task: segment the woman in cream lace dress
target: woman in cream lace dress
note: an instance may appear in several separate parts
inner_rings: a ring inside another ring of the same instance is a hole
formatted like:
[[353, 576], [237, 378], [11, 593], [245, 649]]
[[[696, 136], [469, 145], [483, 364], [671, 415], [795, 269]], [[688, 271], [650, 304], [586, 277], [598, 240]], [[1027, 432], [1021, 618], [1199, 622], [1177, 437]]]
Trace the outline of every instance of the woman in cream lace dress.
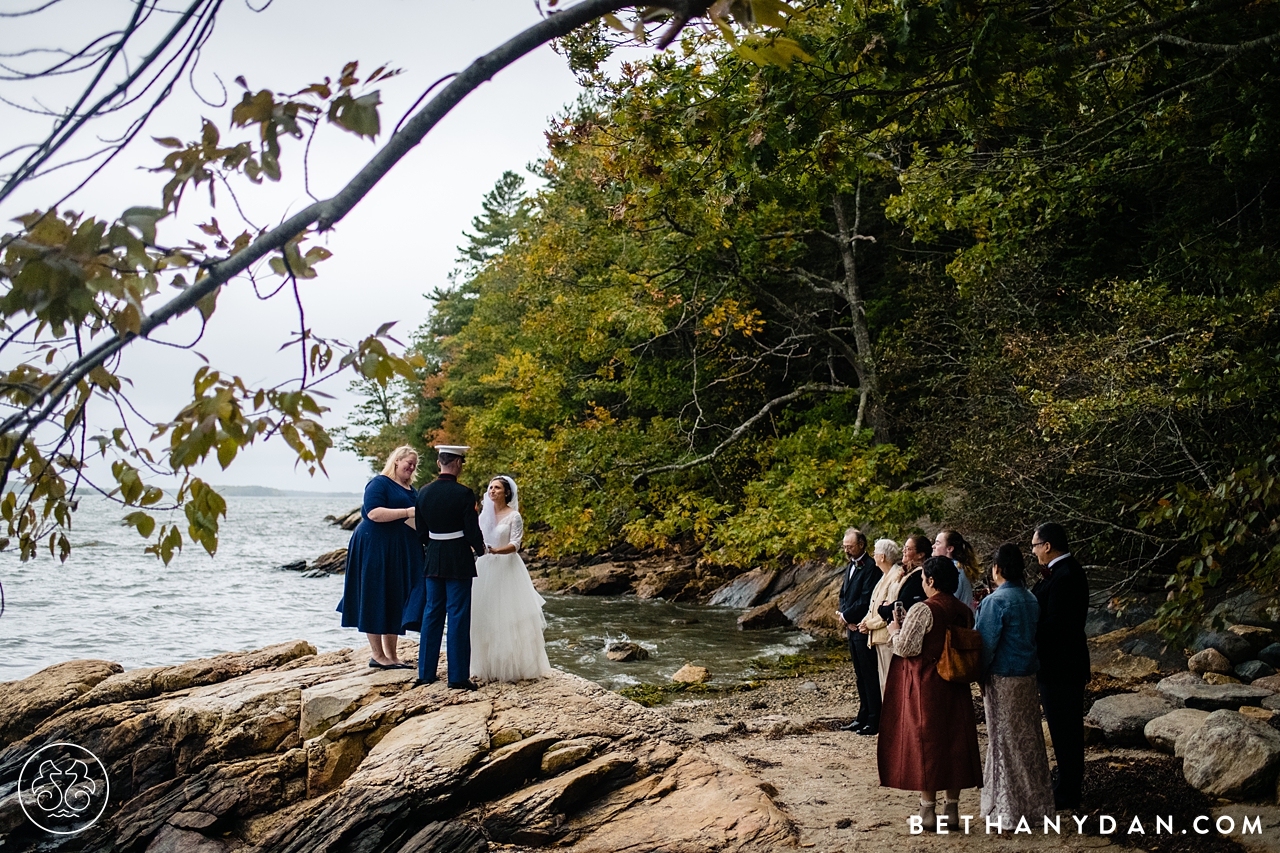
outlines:
[[514, 480], [504, 475], [494, 478], [487, 488], [479, 521], [486, 544], [486, 554], [476, 561], [477, 576], [472, 586], [471, 669], [474, 677], [481, 680], [510, 682], [541, 677], [552, 672], [544, 645], [545, 620], [542, 610], [545, 601], [534, 588], [524, 564], [518, 553], [524, 534], [523, 521], [519, 511], [518, 491]]

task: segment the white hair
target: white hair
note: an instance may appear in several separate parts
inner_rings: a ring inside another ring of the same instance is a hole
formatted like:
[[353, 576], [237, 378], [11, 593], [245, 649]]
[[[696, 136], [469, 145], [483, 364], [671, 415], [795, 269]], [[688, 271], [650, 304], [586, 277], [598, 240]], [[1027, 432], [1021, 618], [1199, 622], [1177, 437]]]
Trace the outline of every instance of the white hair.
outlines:
[[895, 564], [900, 562], [902, 553], [902, 549], [894, 540], [885, 538], [877, 540], [874, 545], [873, 554], [880, 555], [888, 557], [890, 562]]

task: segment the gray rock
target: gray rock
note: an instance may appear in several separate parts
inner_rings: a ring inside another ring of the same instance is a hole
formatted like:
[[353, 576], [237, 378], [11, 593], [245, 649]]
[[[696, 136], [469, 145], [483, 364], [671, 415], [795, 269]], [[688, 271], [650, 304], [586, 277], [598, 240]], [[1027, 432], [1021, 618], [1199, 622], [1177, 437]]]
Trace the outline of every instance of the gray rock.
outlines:
[[1280, 693], [1280, 675], [1272, 675], [1257, 678], [1253, 680], [1252, 686], [1269, 690], [1273, 693]]
[[1102, 635], [1124, 627], [1119, 618], [1109, 610], [1101, 608], [1089, 608], [1085, 624], [1085, 635], [1090, 638]]
[[1263, 595], [1255, 591], [1248, 590], [1225, 600], [1216, 606], [1210, 614], [1210, 618], [1220, 618], [1228, 624], [1241, 624], [1256, 625], [1276, 629], [1280, 628], [1280, 601], [1273, 597]]
[[759, 568], [740, 575], [714, 591], [708, 603], [714, 606], [724, 606], [736, 608], [750, 608], [758, 606], [766, 600], [770, 588], [779, 574], [776, 570]]
[[1176, 749], [1179, 739], [1200, 726], [1209, 715], [1209, 711], [1182, 708], [1177, 709], [1149, 721], [1144, 727], [1143, 733], [1147, 742], [1153, 749], [1170, 754], [1178, 754]]
[[1260, 702], [1260, 707], [1266, 709], [1280, 711], [1280, 693], [1275, 693]]
[[1280, 643], [1272, 643], [1258, 652], [1257, 659], [1274, 667], [1280, 668]]
[[649, 659], [649, 652], [638, 644], [633, 642], [619, 641], [610, 643], [605, 649], [607, 658], [612, 661], [619, 662], [628, 662]]
[[1106, 742], [1115, 745], [1141, 745], [1147, 742], [1143, 731], [1148, 722], [1173, 710], [1174, 706], [1166, 697], [1132, 693], [1126, 693], [1104, 697], [1095, 702], [1087, 715], [1086, 725], [1097, 726]]
[[1197, 637], [1192, 647], [1193, 652], [1200, 652], [1210, 648], [1216, 649], [1228, 658], [1233, 664], [1242, 662], [1250, 658], [1253, 652], [1248, 640], [1236, 634], [1228, 632], [1204, 632]]
[[1228, 684], [1214, 685], [1208, 684], [1192, 673], [1179, 673], [1159, 681], [1156, 689], [1178, 706], [1214, 711], [1221, 709], [1233, 709], [1243, 705], [1259, 705], [1262, 700], [1272, 695], [1271, 691], [1241, 684]]
[[1280, 770], [1280, 733], [1265, 724], [1231, 710], [1219, 710], [1211, 714], [1198, 729], [1188, 735], [1185, 743], [1183, 772], [1187, 782], [1208, 795], [1234, 800], [1260, 795], [1274, 796], [1276, 775]]
[[1251, 682], [1256, 679], [1268, 677], [1276, 674], [1275, 668], [1259, 660], [1254, 659], [1243, 663], [1235, 667], [1235, 674], [1244, 681]]
[[307, 564], [306, 560], [298, 560], [284, 564], [277, 567], [281, 570], [296, 571], [302, 571], [306, 569]]
[[1232, 663], [1224, 654], [1214, 648], [1207, 648], [1193, 655], [1188, 661], [1188, 670], [1201, 676], [1209, 672], [1228, 673], [1232, 672]]

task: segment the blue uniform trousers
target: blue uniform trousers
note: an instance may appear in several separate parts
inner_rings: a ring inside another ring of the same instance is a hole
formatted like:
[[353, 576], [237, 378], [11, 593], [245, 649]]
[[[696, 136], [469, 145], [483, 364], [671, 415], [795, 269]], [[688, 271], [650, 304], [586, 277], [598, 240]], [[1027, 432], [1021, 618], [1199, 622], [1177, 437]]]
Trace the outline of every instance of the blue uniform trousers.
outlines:
[[448, 681], [452, 683], [468, 681], [470, 677], [470, 642], [472, 578], [455, 579], [427, 577], [425, 581], [426, 589], [426, 600], [422, 617], [419, 654], [419, 679], [434, 679], [447, 615], [447, 661]]

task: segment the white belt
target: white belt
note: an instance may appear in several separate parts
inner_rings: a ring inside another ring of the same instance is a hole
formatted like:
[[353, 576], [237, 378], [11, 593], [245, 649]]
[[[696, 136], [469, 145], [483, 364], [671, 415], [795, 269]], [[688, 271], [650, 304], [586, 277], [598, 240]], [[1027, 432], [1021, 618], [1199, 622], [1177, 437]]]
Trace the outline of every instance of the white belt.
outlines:
[[463, 538], [466, 534], [462, 531], [458, 531], [445, 533], [437, 533], [433, 531], [429, 531], [429, 539], [434, 540], [454, 540]]

